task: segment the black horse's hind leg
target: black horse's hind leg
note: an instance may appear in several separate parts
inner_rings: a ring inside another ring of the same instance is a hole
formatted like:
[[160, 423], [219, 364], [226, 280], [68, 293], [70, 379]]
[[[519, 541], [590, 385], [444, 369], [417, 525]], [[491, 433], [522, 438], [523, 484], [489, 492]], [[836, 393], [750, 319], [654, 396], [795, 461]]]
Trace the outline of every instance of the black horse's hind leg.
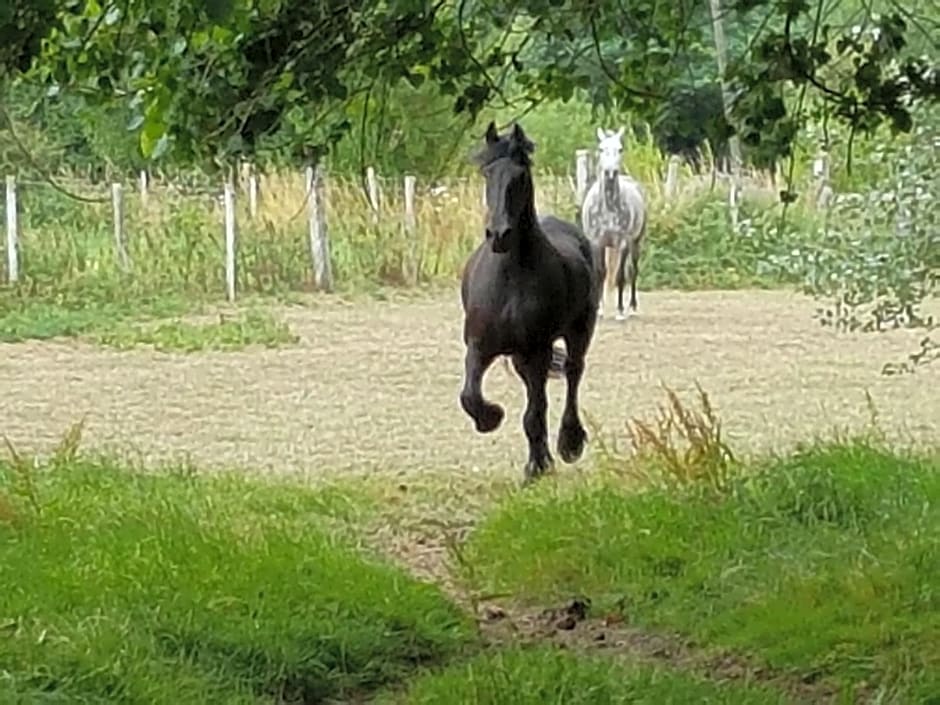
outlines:
[[482, 377], [495, 358], [495, 355], [484, 355], [477, 345], [470, 343], [467, 347], [465, 358], [465, 376], [464, 385], [460, 395], [461, 406], [468, 415], [474, 420], [477, 431], [481, 433], [487, 433], [497, 429], [504, 417], [504, 410], [499, 405], [486, 401], [482, 394]]
[[578, 411], [579, 397], [579, 386], [584, 372], [586, 349], [591, 337], [591, 326], [586, 330], [582, 330], [573, 335], [565, 337], [568, 350], [566, 365], [567, 391], [565, 405], [558, 436], [558, 453], [567, 464], [573, 462], [581, 456], [587, 439], [587, 434], [581, 422]]
[[549, 345], [546, 349], [525, 356], [517, 354], [513, 356], [513, 364], [526, 386], [527, 404], [523, 417], [523, 424], [529, 447], [529, 458], [524, 470], [525, 480], [529, 481], [545, 473], [554, 462], [549, 450], [547, 436], [547, 405], [546, 385], [548, 372], [552, 357], [552, 349]]

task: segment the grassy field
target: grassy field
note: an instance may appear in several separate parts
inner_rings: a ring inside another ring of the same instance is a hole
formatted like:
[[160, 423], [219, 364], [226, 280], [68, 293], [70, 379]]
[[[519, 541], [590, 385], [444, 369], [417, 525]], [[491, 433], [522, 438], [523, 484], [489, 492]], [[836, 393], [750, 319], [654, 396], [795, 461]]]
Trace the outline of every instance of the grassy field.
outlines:
[[[0, 650], [0, 696], [5, 702], [214, 703], [336, 702], [419, 703], [639, 703], [930, 702], [940, 687], [940, 612], [935, 587], [940, 581], [940, 452], [893, 451], [871, 439], [818, 442], [785, 457], [765, 457], [743, 465], [695, 440], [680, 455], [648, 443], [631, 457], [609, 455], [591, 474], [548, 480], [529, 490], [506, 488], [479, 497], [471, 531], [452, 544], [448, 590], [412, 576], [415, 564], [392, 562], [378, 526], [406, 521], [388, 502], [383, 482], [344, 480], [314, 485], [226, 473], [207, 475], [185, 466], [147, 470], [78, 451], [80, 428], [74, 428], [50, 457], [34, 461], [10, 448], [0, 467]], [[416, 501], [428, 511], [452, 491], [443, 480]]]

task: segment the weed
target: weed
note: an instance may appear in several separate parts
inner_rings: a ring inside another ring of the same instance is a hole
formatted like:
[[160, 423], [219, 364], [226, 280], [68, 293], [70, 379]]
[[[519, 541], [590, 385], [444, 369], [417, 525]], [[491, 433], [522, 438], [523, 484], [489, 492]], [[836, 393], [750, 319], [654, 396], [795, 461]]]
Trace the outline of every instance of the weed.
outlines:
[[675, 391], [666, 387], [667, 403], [659, 405], [657, 415], [649, 421], [634, 417], [626, 423], [627, 436], [638, 462], [619, 462], [615, 465], [628, 473], [638, 474], [645, 485], [656, 484], [671, 489], [702, 487], [720, 492], [727, 490], [735, 468], [734, 454], [722, 437], [720, 421], [706, 392], [696, 383], [701, 412], [688, 407], [679, 399]]

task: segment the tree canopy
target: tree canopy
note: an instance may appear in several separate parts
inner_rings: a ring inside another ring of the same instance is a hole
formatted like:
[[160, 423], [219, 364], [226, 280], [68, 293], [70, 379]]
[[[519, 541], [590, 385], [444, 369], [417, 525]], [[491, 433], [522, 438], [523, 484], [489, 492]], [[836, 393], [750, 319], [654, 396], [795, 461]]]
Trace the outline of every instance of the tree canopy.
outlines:
[[[616, 105], [653, 121], [669, 101], [681, 101], [685, 89], [716, 79], [710, 8], [707, 0], [637, 1], [523, 0], [507, 4], [489, 0], [386, 0], [371, 3], [319, 0], [8, 0], [0, 11], [0, 77], [27, 76], [45, 86], [45, 100], [77, 95], [84, 104], [123, 104], [131, 113], [128, 129], [137, 133], [143, 157], [219, 163], [237, 156], [256, 156], [262, 148], [313, 162], [349, 131], [365, 128], [366, 114], [355, 125], [350, 105], [404, 85], [431, 84], [450, 101], [452, 112], [473, 118], [487, 106], [518, 104], [521, 110], [547, 98], [568, 100], [579, 90], [596, 105]], [[730, 29], [730, 66], [726, 77], [736, 97], [730, 126], [766, 162], [789, 155], [797, 131], [809, 108], [862, 132], [887, 121], [895, 131], [911, 129], [911, 101], [938, 99], [940, 75], [934, 64], [937, 24], [924, 3], [884, 0], [881, 15], [847, 0], [726, 0], [724, 20]]]

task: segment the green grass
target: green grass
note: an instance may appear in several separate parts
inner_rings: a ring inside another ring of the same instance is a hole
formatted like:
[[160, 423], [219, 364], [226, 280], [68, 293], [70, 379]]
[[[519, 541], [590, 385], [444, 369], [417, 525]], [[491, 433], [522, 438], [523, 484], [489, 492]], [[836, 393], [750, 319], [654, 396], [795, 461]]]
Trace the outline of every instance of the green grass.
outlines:
[[296, 343], [299, 339], [286, 324], [265, 311], [252, 308], [229, 315], [220, 314], [216, 321], [196, 323], [179, 320], [178, 316], [200, 310], [199, 299], [186, 300], [173, 296], [130, 298], [115, 297], [110, 302], [92, 296], [86, 304], [79, 298], [57, 298], [18, 296], [8, 294], [0, 297], [0, 342], [19, 342], [30, 339], [42, 340], [60, 337], [84, 338], [101, 345], [125, 349], [141, 346], [150, 346], [158, 350], [189, 352], [212, 350], [224, 351], [241, 349], [251, 345], [277, 347]]
[[15, 703], [64, 702], [111, 703], [227, 703], [316, 702], [398, 681], [420, 664], [433, 664], [460, 653], [473, 634], [467, 620], [435, 587], [417, 582], [400, 570], [365, 558], [330, 531], [332, 522], [351, 520], [367, 509], [355, 496], [338, 490], [316, 492], [297, 484], [253, 482], [233, 475], [201, 476], [187, 471], [143, 474], [107, 461], [82, 460], [67, 453], [37, 470], [25, 458], [0, 466], [0, 701]]
[[611, 480], [563, 491], [544, 485], [512, 497], [481, 523], [462, 551], [468, 577], [477, 589], [493, 593], [511, 592], [527, 602], [543, 602], [585, 593], [603, 607], [619, 607], [628, 619], [651, 628], [674, 628], [706, 643], [758, 654], [774, 667], [817, 673], [848, 690], [863, 681], [886, 697], [908, 702], [940, 692], [940, 493], [940, 462], [936, 459], [897, 455], [864, 443], [814, 445], [793, 456], [760, 464], [731, 484], [724, 495], [689, 488], [685, 491], [631, 493]]
[[127, 323], [116, 327], [103, 329], [92, 337], [97, 343], [121, 349], [128, 349], [138, 346], [151, 346], [157, 350], [191, 352], [211, 350], [224, 351], [241, 349], [251, 345], [262, 345], [266, 347], [276, 347], [297, 343], [299, 338], [286, 323], [277, 320], [264, 311], [251, 310], [233, 317], [220, 315], [218, 320], [208, 323], [194, 323], [178, 320], [163, 322], [155, 326]]
[[476, 657], [467, 662], [425, 675], [413, 682], [407, 690], [378, 698], [377, 705], [586, 705], [661, 705], [701, 703], [736, 705], [770, 705], [787, 702], [780, 696], [762, 688], [710, 683], [689, 675], [646, 667], [628, 667], [609, 658], [579, 656], [551, 648], [542, 647], [531, 649], [513, 648]]
[[191, 309], [193, 305], [177, 297], [143, 298], [132, 301], [116, 299], [109, 302], [94, 300], [88, 303], [78, 300], [68, 300], [43, 298], [31, 299], [25, 296], [0, 296], [0, 342], [12, 343], [32, 339], [42, 340], [60, 337], [77, 337], [113, 328], [129, 320], [179, 315]]

